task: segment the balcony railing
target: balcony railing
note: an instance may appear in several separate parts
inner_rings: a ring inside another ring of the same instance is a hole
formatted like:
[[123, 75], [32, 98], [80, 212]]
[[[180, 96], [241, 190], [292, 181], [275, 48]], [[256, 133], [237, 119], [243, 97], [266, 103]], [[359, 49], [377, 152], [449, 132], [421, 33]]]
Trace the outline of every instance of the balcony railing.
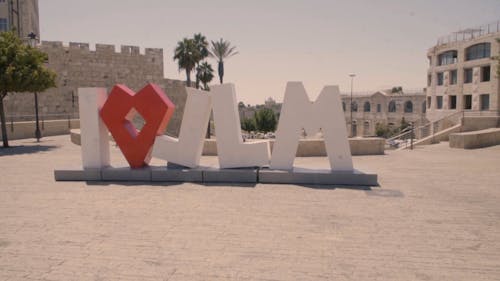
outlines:
[[491, 34], [500, 33], [500, 21], [496, 21], [491, 23], [482, 25], [477, 27], [464, 29], [439, 38], [438, 37], [437, 46], [441, 45], [453, 43], [457, 42], [473, 40], [474, 39]]

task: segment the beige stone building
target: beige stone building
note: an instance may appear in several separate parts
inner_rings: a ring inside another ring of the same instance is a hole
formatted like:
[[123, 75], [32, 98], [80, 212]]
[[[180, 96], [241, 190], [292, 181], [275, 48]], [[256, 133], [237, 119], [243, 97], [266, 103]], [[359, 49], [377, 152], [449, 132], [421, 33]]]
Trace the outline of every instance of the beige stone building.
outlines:
[[[385, 91], [378, 91], [372, 94], [355, 94], [352, 98], [352, 106], [350, 106], [351, 95], [342, 94], [342, 104], [344, 111], [348, 132], [353, 136], [374, 136], [377, 123], [387, 125], [390, 127], [399, 127], [403, 118], [407, 122], [413, 122], [415, 126], [419, 126], [427, 122], [425, 117], [426, 111], [425, 93], [413, 90], [406, 93], [399, 91], [383, 90]], [[351, 108], [352, 110], [352, 123], [351, 120]]]
[[19, 37], [25, 40], [28, 38], [28, 34], [33, 33], [37, 35], [37, 38], [40, 38], [39, 19], [38, 0], [0, 0], [0, 32], [15, 29]]
[[439, 38], [437, 44], [428, 50], [429, 67], [427, 75], [427, 86], [426, 90], [427, 102], [427, 116], [432, 122], [458, 112], [462, 112], [464, 116], [497, 116], [500, 108], [499, 89], [499, 79], [497, 75], [498, 62], [493, 57], [498, 55], [500, 50], [497, 39], [500, 38], [500, 21], [475, 28], [470, 28], [458, 31], [444, 37]]

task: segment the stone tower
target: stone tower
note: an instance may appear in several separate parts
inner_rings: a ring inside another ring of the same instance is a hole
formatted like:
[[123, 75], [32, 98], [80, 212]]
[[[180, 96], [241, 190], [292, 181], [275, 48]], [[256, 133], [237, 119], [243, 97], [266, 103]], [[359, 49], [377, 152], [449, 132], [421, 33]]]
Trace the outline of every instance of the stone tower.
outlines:
[[20, 38], [27, 39], [28, 35], [32, 32], [40, 39], [39, 18], [38, 0], [0, 0], [0, 31], [16, 30], [16, 32]]

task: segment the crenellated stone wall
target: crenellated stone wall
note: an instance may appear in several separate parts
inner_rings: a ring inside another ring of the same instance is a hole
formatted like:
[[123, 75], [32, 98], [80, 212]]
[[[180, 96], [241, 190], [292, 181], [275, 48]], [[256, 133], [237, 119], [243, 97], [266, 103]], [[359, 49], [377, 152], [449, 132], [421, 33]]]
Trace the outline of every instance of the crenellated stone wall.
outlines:
[[[77, 87], [105, 87], [109, 89], [116, 84], [124, 84], [133, 90], [138, 91], [148, 83], [156, 83], [161, 87], [177, 107], [168, 129], [168, 134], [177, 135], [186, 97], [185, 82], [177, 80], [166, 79], [163, 75], [163, 49], [146, 48], [142, 54], [138, 46], [128, 46], [122, 45], [119, 52], [115, 51], [115, 45], [95, 44], [95, 50], [91, 50], [89, 43], [70, 42], [66, 47], [61, 41], [42, 41], [38, 48], [48, 54], [47, 67], [57, 72], [57, 87], [39, 94], [39, 108], [41, 117], [45, 119], [58, 119], [65, 118], [69, 115], [78, 117], [78, 106]], [[33, 93], [17, 93], [8, 95], [5, 105], [6, 113], [9, 120], [22, 121], [34, 120], [34, 100]]]

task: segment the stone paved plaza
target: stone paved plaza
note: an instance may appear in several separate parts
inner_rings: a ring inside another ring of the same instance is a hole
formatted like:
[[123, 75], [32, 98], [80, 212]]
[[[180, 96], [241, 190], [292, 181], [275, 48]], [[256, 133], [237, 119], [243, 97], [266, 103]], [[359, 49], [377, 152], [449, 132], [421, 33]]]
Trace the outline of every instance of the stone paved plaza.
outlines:
[[[449, 148], [447, 143], [421, 147], [413, 151], [391, 151], [383, 156], [354, 156], [355, 168], [378, 173], [380, 187], [354, 188], [281, 185], [223, 185], [173, 184], [164, 185], [118, 184], [87, 184], [83, 182], [54, 182], [53, 169], [79, 164], [80, 158], [79, 147], [70, 143], [68, 136], [43, 138], [39, 146], [31, 139], [10, 142], [17, 148], [0, 149], [0, 280], [500, 280], [500, 146], [474, 150], [458, 150]], [[316, 165], [326, 168], [327, 158], [303, 158], [296, 161], [296, 165]], [[114, 163], [124, 163], [114, 147], [112, 154]], [[202, 160], [212, 164], [217, 159], [206, 157]]]

